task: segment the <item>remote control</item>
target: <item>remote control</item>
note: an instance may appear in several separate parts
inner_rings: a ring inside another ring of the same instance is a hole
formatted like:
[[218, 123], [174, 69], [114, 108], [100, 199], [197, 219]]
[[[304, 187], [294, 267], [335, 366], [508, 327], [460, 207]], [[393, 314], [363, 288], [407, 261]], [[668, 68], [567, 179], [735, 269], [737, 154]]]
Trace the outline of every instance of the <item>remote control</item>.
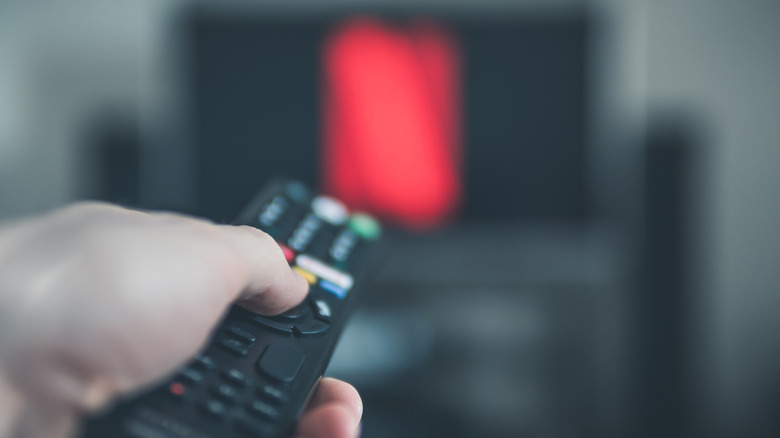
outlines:
[[172, 377], [154, 389], [127, 401], [120, 402], [113, 411], [88, 421], [85, 430], [85, 437], [166, 438], [289, 437], [293, 432], [298, 418], [327, 366], [337, 341], [358, 295], [370, 252], [381, 232], [381, 226], [370, 216], [358, 213], [350, 215], [344, 205], [328, 196], [314, 196], [304, 185], [293, 181], [276, 181], [263, 190], [238, 217], [237, 223], [251, 225], [263, 230], [276, 239], [290, 265], [310, 283], [310, 290], [305, 300], [295, 308], [276, 316], [261, 316], [234, 305], [215, 331], [208, 347]]

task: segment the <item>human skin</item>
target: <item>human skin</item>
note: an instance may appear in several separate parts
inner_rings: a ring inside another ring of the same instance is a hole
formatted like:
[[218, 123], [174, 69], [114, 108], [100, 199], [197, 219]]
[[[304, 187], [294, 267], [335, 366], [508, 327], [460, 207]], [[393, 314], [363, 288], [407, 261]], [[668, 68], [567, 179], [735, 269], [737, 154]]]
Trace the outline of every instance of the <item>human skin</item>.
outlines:
[[[279, 247], [270, 236], [252, 227], [220, 225], [176, 214], [138, 212], [105, 203], [82, 203], [0, 227], [0, 436], [27, 437], [68, 437], [76, 431], [79, 416], [105, 407], [121, 395], [140, 390], [165, 378], [204, 347], [215, 326], [233, 302], [259, 313], [273, 316], [301, 303], [307, 293], [308, 283], [290, 269]], [[349, 384], [331, 379], [323, 379], [299, 424], [296, 434], [310, 438], [341, 438], [358, 436], [362, 405], [359, 395]]]

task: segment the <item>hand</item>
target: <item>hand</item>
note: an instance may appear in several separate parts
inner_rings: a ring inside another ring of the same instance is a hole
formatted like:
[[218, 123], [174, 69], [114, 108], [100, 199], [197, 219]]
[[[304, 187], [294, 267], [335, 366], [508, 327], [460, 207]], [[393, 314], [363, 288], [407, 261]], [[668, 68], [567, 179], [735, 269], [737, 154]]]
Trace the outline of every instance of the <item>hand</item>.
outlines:
[[[307, 293], [307, 283], [289, 268], [278, 245], [267, 234], [250, 227], [226, 226], [172, 214], [138, 212], [100, 203], [84, 203], [0, 228], [0, 407], [17, 436], [67, 436], [79, 414], [101, 408], [118, 395], [140, 389], [165, 377], [204, 347], [213, 328], [233, 301], [261, 314], [277, 314], [301, 302]], [[324, 378], [299, 424], [299, 433], [309, 438], [355, 437], [363, 407], [356, 391], [345, 383]]]

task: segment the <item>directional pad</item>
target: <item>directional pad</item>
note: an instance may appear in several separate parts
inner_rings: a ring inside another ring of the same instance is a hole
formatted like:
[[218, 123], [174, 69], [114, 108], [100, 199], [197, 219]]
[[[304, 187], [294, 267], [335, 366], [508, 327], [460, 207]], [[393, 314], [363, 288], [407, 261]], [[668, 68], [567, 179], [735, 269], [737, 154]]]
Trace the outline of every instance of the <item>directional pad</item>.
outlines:
[[304, 323], [296, 324], [294, 328], [294, 333], [298, 336], [304, 337], [307, 336], [311, 336], [323, 333], [329, 328], [329, 324], [318, 320], [310, 320]]
[[255, 325], [266, 328], [272, 331], [280, 333], [285, 333], [292, 334], [292, 327], [289, 322], [285, 322], [273, 320], [262, 316], [257, 315], [250, 318], [250, 322]]
[[279, 321], [294, 321], [304, 317], [309, 313], [307, 306], [303, 303], [281, 314], [274, 316], [269, 318]]

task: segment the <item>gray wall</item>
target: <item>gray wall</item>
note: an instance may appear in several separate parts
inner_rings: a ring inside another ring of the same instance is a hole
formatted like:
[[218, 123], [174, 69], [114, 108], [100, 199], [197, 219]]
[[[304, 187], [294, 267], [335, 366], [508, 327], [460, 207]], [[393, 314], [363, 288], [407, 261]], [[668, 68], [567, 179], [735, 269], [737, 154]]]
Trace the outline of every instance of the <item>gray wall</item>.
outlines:
[[717, 392], [717, 399], [728, 402], [715, 407], [723, 417], [747, 417], [764, 408], [762, 400], [772, 383], [776, 395], [780, 365], [780, 269], [780, 196], [780, 49], [780, 3], [771, 1], [647, 0], [647, 99], [650, 106], [684, 108], [698, 113], [713, 157], [707, 177], [708, 192], [703, 193], [706, 219], [698, 224], [706, 229], [703, 250], [707, 277], [704, 286], [711, 293], [702, 309], [700, 335], [704, 345], [703, 365], [710, 371], [707, 378]]

